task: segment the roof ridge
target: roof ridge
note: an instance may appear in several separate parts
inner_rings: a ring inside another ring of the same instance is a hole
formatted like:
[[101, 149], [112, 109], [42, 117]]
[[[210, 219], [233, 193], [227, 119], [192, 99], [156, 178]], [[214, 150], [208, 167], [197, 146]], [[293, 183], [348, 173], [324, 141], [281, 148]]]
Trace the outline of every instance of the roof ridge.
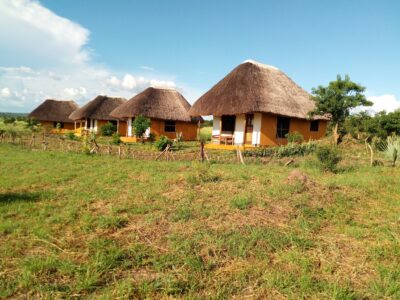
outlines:
[[249, 63], [253, 64], [262, 68], [266, 68], [266, 69], [279, 71], [279, 68], [278, 68], [274, 66], [265, 64], [251, 59], [249, 59], [245, 60], [242, 64]]

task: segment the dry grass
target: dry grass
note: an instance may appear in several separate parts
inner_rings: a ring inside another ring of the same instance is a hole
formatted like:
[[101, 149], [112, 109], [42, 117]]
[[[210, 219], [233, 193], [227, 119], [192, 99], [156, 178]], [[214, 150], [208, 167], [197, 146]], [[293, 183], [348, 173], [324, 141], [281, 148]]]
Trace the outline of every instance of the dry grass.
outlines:
[[[355, 145], [343, 149], [342, 171], [336, 174], [320, 172], [312, 157], [297, 159], [293, 166], [283, 167], [282, 162], [271, 160], [268, 164], [245, 166], [229, 164], [204, 165], [193, 162], [150, 162], [51, 152], [31, 152], [16, 146], [0, 145], [0, 298], [161, 298], [216, 298], [250, 298], [375, 299], [400, 297], [400, 273], [398, 269], [400, 253], [399, 193], [400, 169], [385, 166], [373, 168], [367, 166], [368, 157], [363, 153], [363, 146]], [[295, 167], [308, 177], [306, 183], [287, 178]]]

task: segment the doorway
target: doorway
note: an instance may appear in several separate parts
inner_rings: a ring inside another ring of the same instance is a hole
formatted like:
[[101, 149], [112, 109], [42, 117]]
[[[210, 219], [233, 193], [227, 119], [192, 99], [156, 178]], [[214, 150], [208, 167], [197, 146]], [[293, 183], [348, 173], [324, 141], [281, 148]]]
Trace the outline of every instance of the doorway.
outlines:
[[245, 137], [245, 144], [247, 144], [251, 145], [252, 143], [253, 132], [253, 128], [254, 114], [247, 114], [246, 116], [246, 120]]

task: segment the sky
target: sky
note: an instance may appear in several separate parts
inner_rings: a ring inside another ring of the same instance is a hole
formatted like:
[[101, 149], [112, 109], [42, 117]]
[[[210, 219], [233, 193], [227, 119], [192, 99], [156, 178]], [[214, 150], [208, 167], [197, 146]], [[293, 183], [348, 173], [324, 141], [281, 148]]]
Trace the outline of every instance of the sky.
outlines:
[[400, 107], [400, 1], [375, 0], [289, 0], [260, 1], [218, 0], [152, 0], [140, 1], [118, 0], [109, 1], [103, 0], [0, 0], [0, 112], [29, 112], [47, 98], [60, 99], [72, 99], [82, 105], [97, 95], [121, 96], [129, 99], [149, 86], [159, 86], [176, 88], [192, 103], [243, 61], [250, 59], [278, 67], [307, 91], [319, 85], [326, 85], [339, 74], [348, 74], [352, 80], [365, 86], [367, 97], [374, 102], [373, 111], [392, 111]]

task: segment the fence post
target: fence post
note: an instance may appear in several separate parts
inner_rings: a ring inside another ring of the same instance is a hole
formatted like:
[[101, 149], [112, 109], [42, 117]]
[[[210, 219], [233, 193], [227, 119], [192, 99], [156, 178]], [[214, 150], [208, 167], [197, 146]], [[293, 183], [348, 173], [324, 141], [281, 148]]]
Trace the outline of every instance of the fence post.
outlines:
[[204, 150], [204, 141], [201, 141], [200, 145], [201, 149], [201, 161], [204, 162], [205, 157], [204, 153], [205, 155]]
[[121, 160], [121, 145], [119, 145], [118, 148], [118, 155]]

